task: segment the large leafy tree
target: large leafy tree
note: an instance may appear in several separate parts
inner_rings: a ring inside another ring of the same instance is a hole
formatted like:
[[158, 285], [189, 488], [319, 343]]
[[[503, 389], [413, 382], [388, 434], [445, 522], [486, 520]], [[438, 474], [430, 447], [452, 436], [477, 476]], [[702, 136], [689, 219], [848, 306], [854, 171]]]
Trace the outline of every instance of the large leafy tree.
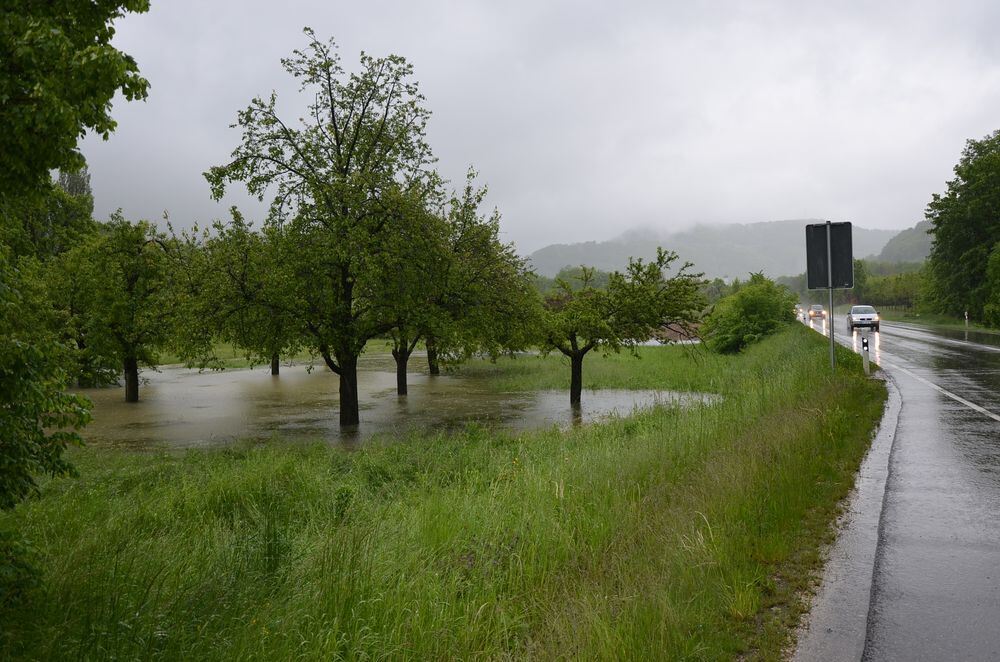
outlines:
[[943, 312], [959, 316], [966, 311], [975, 319], [983, 319], [984, 308], [991, 295], [987, 271], [990, 255], [1000, 241], [1000, 129], [980, 140], [969, 140], [954, 171], [956, 177], [947, 183], [947, 191], [942, 195], [934, 194], [925, 214], [932, 225], [933, 244], [928, 266], [932, 304]]
[[5, 0], [0, 11], [0, 127], [0, 154], [4, 154], [5, 162], [0, 171], [0, 190], [22, 195], [32, 193], [46, 183], [51, 169], [75, 171], [84, 165], [84, 160], [77, 148], [77, 141], [89, 130], [107, 138], [117, 125], [110, 115], [112, 98], [120, 92], [127, 100], [145, 99], [149, 83], [140, 76], [134, 59], [110, 45], [114, 34], [113, 21], [127, 12], [146, 12], [149, 6], [148, 0], [54, 0], [47, 2], [32, 0]]
[[302, 81], [302, 90], [311, 98], [306, 119], [293, 126], [277, 115], [275, 94], [266, 99], [256, 98], [238, 116], [236, 126], [242, 130], [242, 140], [227, 164], [211, 168], [206, 174], [215, 198], [221, 197], [228, 182], [240, 181], [259, 198], [274, 193], [269, 225], [282, 227], [283, 255], [290, 278], [287, 303], [299, 317], [310, 338], [311, 345], [340, 379], [340, 424], [353, 426], [359, 422], [357, 363], [368, 339], [388, 332], [395, 325], [380, 288], [387, 270], [400, 263], [393, 258], [400, 225], [407, 217], [396, 205], [431, 188], [428, 169], [433, 157], [424, 136], [428, 114], [407, 60], [394, 54], [380, 59], [362, 53], [358, 72], [348, 74], [341, 65], [334, 41], [322, 42], [307, 28], [308, 47], [281, 61], [288, 73]]
[[[106, 136], [115, 127], [109, 113], [111, 98], [119, 91], [128, 99], [143, 98], [148, 84], [138, 74], [133, 60], [110, 46], [113, 20], [126, 11], [146, 11], [148, 0], [93, 0], [88, 2], [8, 0], [0, 8], [0, 148], [4, 163], [0, 171], [0, 209], [44, 194], [51, 169], [77, 170], [84, 164], [76, 142], [89, 129]], [[57, 339], [33, 321], [33, 313], [45, 304], [32, 299], [32, 281], [26, 277], [27, 268], [17, 263], [5, 236], [0, 236], [0, 508], [8, 508], [36, 487], [32, 476], [39, 473], [62, 474], [71, 470], [61, 454], [66, 445], [81, 442], [74, 429], [86, 423], [86, 401], [63, 392], [68, 379], [64, 352]]]
[[545, 299], [546, 311], [543, 332], [543, 347], [547, 350], [558, 350], [570, 360], [571, 369], [570, 404], [578, 407], [581, 401], [583, 359], [594, 348], [617, 353], [624, 348], [634, 349], [639, 343], [652, 339], [658, 332], [668, 330], [687, 337], [691, 337], [704, 305], [704, 298], [700, 290], [701, 274], [691, 272], [690, 262], [675, 268], [677, 257], [675, 253], [658, 248], [656, 258], [648, 262], [631, 258], [625, 272], [611, 272], [606, 289], [594, 287], [594, 270], [583, 267], [577, 284], [559, 279], [557, 290]]

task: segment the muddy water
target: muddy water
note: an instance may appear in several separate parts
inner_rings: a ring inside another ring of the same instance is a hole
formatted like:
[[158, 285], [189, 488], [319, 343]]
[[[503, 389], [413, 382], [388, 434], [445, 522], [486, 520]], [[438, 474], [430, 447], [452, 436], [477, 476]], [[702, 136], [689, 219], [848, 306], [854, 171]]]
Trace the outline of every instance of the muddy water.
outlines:
[[635, 409], [665, 404], [707, 401], [711, 396], [647, 390], [584, 390], [582, 410], [575, 416], [568, 403], [568, 390], [496, 393], [484, 379], [449, 375], [434, 377], [418, 373], [410, 375], [409, 396], [399, 399], [395, 392], [395, 374], [378, 360], [369, 362], [359, 373], [361, 424], [355, 431], [341, 431], [338, 422], [338, 377], [319, 365], [310, 374], [303, 366], [283, 367], [280, 377], [272, 377], [266, 369], [204, 372], [172, 367], [143, 374], [148, 381], [140, 389], [140, 403], [124, 404], [122, 389], [89, 389], [81, 391], [93, 401], [93, 420], [83, 433], [88, 444], [134, 448], [222, 446], [241, 439], [323, 440], [351, 446], [373, 435], [391, 435], [415, 428], [434, 430], [457, 429], [473, 422], [517, 431], [590, 422], [613, 415], [627, 415]]

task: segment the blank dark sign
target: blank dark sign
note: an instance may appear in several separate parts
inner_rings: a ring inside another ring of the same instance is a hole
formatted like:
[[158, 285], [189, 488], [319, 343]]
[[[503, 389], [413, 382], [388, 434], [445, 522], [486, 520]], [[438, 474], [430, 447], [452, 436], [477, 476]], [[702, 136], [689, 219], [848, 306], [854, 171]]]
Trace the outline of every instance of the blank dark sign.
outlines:
[[828, 280], [827, 251], [827, 227], [830, 226], [833, 289], [852, 289], [854, 282], [853, 265], [852, 228], [850, 221], [827, 224], [811, 224], [806, 226], [807, 262], [807, 289], [824, 289], [830, 287]]

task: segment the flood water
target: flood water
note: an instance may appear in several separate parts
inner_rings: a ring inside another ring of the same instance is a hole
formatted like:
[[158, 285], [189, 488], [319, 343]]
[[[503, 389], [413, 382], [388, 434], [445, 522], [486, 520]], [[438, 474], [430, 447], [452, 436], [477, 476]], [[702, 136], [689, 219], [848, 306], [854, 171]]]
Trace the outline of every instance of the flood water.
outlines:
[[252, 440], [321, 441], [350, 446], [374, 435], [394, 435], [411, 429], [454, 430], [473, 422], [515, 431], [585, 423], [661, 404], [685, 404], [710, 401], [714, 396], [651, 390], [584, 390], [582, 410], [575, 416], [569, 405], [569, 390], [499, 393], [490, 389], [487, 379], [455, 375], [432, 376], [415, 372], [409, 375], [409, 395], [401, 399], [395, 393], [395, 374], [390, 360], [367, 360], [359, 371], [361, 423], [356, 431], [341, 431], [338, 420], [338, 377], [323, 366], [316, 366], [310, 374], [304, 366], [282, 366], [280, 377], [272, 377], [267, 368], [200, 372], [180, 367], [164, 367], [161, 372], [144, 372], [139, 403], [125, 404], [122, 388], [81, 390], [93, 403], [93, 422], [83, 431], [87, 444], [128, 448], [182, 448], [224, 446], [238, 440]]

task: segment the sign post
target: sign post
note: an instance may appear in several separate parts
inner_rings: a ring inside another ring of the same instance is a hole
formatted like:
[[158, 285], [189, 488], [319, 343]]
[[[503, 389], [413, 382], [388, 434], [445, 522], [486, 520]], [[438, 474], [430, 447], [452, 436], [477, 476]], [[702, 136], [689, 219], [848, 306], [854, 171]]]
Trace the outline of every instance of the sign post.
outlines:
[[835, 370], [836, 361], [835, 356], [833, 301], [833, 289], [852, 289], [854, 284], [853, 263], [852, 230], [851, 222], [833, 223], [829, 221], [823, 224], [811, 224], [806, 226], [807, 262], [807, 289], [827, 289], [829, 310], [828, 314], [831, 370]]

